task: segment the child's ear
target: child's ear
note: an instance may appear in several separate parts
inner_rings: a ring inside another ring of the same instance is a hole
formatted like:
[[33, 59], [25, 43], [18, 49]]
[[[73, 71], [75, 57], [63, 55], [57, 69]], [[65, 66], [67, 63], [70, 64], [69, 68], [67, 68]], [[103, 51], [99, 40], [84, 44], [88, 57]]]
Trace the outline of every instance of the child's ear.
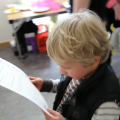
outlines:
[[96, 66], [95, 67], [99, 65], [101, 58], [99, 55], [96, 55], [94, 58], [94, 65], [92, 66]]

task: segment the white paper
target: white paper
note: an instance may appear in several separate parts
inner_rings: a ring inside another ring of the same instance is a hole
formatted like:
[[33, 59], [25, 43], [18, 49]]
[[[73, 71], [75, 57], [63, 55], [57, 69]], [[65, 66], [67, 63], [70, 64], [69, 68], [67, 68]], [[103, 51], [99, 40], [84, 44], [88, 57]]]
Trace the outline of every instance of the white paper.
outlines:
[[6, 61], [1, 58], [0, 59], [0, 85], [21, 95], [35, 103], [37, 105], [48, 114], [50, 115], [50, 114], [46, 109], [48, 106], [46, 102], [38, 89], [33, 85], [28, 77], [24, 72], [14, 65]]

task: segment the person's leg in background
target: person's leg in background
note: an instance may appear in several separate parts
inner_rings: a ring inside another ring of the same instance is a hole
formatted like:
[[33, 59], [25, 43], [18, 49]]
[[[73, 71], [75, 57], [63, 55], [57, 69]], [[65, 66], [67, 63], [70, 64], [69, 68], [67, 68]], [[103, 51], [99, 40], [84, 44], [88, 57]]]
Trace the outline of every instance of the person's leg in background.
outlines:
[[89, 5], [91, 0], [70, 0], [70, 4], [72, 5], [72, 12], [75, 13], [79, 12], [80, 9], [85, 8], [89, 8]]
[[91, 10], [97, 13], [99, 17], [103, 20], [104, 20], [105, 14], [104, 10], [105, 12], [105, 7], [107, 0], [91, 0], [91, 2], [89, 8]]
[[71, 4], [70, 13], [74, 12], [73, 11], [73, 0], [69, 0], [70, 6]]
[[70, 3], [72, 8], [71, 8], [73, 13], [77, 13], [80, 9], [85, 8], [87, 8], [95, 12], [103, 19], [104, 17], [105, 5], [107, 1], [108, 0], [70, 0]]

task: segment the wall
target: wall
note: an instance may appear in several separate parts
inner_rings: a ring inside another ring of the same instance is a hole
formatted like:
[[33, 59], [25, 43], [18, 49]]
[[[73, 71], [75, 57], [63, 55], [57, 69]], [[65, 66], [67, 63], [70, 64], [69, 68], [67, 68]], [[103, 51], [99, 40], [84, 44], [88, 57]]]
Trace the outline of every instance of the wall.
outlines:
[[3, 42], [8, 41], [13, 39], [12, 34], [13, 32], [12, 27], [9, 23], [7, 19], [7, 15], [3, 13], [5, 12], [3, 11], [7, 8], [5, 6], [8, 4], [10, 4], [18, 1], [16, 0], [0, 0], [0, 42]]

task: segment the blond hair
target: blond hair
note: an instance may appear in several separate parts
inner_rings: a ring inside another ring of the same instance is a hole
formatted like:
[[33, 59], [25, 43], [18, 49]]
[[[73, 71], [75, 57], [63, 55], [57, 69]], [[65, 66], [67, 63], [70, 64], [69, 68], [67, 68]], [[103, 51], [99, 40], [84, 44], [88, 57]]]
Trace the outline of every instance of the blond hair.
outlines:
[[47, 43], [47, 48], [48, 56], [56, 62], [58, 63], [61, 62], [76, 61], [81, 63], [82, 65], [87, 66], [88, 66], [94, 63], [94, 61], [93, 57], [97, 55], [99, 55], [101, 58], [100, 64], [104, 63], [108, 58], [110, 50], [110, 42], [108, 34], [106, 31], [104, 26], [99, 17], [93, 12], [89, 10], [80, 10], [80, 12], [79, 13], [75, 13], [70, 15], [66, 18], [60, 21], [58, 21], [52, 30], [48, 38]]

